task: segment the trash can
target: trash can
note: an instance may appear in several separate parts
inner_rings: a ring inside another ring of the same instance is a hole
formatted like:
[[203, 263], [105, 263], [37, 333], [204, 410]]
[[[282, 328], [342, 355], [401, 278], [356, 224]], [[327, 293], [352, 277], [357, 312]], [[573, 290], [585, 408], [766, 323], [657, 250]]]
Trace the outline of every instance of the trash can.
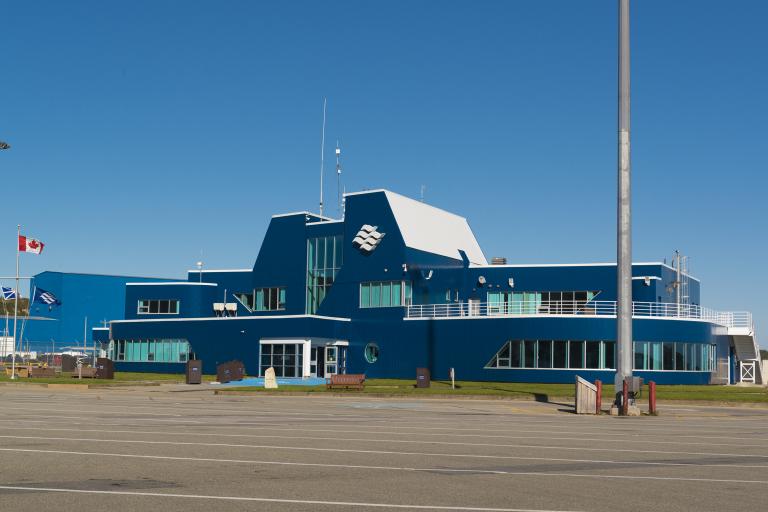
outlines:
[[231, 382], [233, 379], [232, 370], [232, 366], [230, 362], [225, 362], [217, 365], [217, 381], [223, 384]]
[[201, 384], [202, 380], [202, 360], [188, 360], [186, 367], [186, 384]]
[[428, 368], [417, 368], [416, 373], [416, 388], [430, 388], [430, 372]]
[[232, 360], [222, 363], [217, 366], [217, 382], [226, 383], [233, 381], [241, 381], [245, 376], [245, 368], [243, 363], [238, 360]]
[[100, 379], [114, 379], [114, 365], [112, 360], [107, 358], [97, 358], [96, 371], [95, 378]]
[[242, 381], [245, 377], [245, 369], [244, 365], [241, 361], [237, 360], [230, 361], [232, 368], [232, 380], [237, 381]]

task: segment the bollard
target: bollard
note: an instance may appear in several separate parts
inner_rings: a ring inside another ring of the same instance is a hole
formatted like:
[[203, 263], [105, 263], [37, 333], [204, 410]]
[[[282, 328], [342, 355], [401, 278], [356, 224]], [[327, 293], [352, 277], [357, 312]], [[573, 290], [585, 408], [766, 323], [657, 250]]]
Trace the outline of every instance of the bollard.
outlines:
[[602, 388], [602, 383], [600, 380], [596, 380], [595, 385], [597, 389], [596, 394], [597, 392], [596, 399], [596, 409], [595, 413], [600, 416], [601, 412]]
[[648, 385], [649, 389], [649, 414], [653, 415], [657, 415], [656, 400], [656, 385], [654, 381], [649, 381]]
[[623, 381], [622, 394], [621, 415], [626, 416], [628, 413], [628, 382], [626, 379]]

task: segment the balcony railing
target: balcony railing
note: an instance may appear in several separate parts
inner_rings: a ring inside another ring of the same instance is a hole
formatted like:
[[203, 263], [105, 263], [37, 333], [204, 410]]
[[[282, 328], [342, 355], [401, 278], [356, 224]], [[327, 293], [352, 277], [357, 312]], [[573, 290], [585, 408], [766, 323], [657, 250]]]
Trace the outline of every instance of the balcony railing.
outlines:
[[[471, 301], [456, 303], [412, 305], [406, 307], [406, 318], [416, 319], [437, 318], [452, 318], [538, 316], [575, 316], [586, 317], [617, 316], [617, 301], [573, 301], [487, 302]], [[633, 302], [633, 318], [668, 318], [702, 320], [728, 327], [752, 328], [752, 316], [750, 312], [744, 311], [722, 312], [696, 305], [653, 302]]]

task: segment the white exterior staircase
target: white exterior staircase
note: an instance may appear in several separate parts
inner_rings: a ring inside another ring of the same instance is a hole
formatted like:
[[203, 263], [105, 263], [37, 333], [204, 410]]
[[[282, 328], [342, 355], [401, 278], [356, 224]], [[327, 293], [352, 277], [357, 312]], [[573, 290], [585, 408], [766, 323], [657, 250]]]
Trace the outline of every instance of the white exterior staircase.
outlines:
[[739, 378], [739, 382], [758, 384], [762, 385], [766, 384], [766, 377], [761, 358], [760, 348], [756, 338], [754, 326], [750, 314], [749, 322], [746, 326], [740, 322], [736, 325], [727, 327], [728, 335], [731, 336], [732, 341], [738, 363]]

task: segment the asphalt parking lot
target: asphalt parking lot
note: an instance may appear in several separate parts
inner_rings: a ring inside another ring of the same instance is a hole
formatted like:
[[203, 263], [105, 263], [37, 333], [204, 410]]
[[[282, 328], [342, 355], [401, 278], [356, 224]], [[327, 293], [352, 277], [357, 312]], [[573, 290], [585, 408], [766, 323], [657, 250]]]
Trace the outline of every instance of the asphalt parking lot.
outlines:
[[564, 405], [490, 400], [393, 399], [319, 396], [215, 396], [208, 391], [185, 392], [179, 387], [68, 391], [5, 386], [0, 389], [0, 510], [154, 510], [171, 511], [234, 510], [383, 510], [538, 511], [707, 510], [764, 509], [768, 470], [768, 409], [724, 408], [661, 404], [660, 417], [628, 418], [577, 416], [564, 412]]

